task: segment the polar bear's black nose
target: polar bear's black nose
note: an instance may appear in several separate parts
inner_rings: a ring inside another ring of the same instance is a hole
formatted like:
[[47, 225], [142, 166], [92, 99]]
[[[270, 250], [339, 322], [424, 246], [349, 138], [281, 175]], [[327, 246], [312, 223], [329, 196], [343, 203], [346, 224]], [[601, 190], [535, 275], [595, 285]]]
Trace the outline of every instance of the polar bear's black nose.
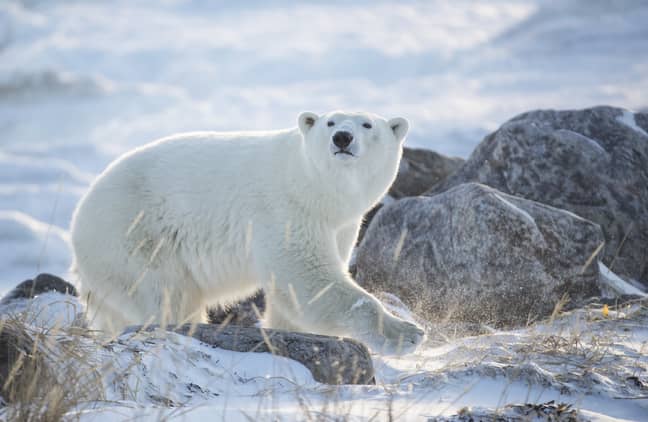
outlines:
[[334, 145], [341, 149], [345, 149], [353, 140], [353, 136], [350, 132], [344, 131], [337, 131], [333, 136], [333, 141]]

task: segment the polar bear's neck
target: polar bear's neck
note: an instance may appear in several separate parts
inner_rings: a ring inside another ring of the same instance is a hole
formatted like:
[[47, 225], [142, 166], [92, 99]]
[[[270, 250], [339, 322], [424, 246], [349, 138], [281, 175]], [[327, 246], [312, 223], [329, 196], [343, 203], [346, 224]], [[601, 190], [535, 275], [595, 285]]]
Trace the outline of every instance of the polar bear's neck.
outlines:
[[[335, 227], [339, 227], [360, 219], [385, 193], [381, 190], [372, 193], [366, 182], [367, 175], [363, 174], [361, 169], [353, 169], [344, 170], [344, 175], [323, 175], [313, 166], [303, 147], [303, 139], [297, 130], [294, 137], [281, 139], [277, 144], [286, 143], [279, 147], [283, 158], [275, 161], [284, 163], [283, 168], [278, 170], [283, 174], [282, 184], [289, 198], [290, 206], [301, 208], [302, 212], [314, 218], [320, 219], [322, 223]], [[288, 150], [291, 158], [287, 158]]]

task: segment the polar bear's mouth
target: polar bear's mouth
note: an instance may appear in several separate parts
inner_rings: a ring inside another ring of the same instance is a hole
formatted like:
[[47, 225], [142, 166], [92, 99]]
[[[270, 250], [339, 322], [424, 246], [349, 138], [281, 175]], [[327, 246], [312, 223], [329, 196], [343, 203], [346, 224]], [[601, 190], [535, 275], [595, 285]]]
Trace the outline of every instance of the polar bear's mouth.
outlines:
[[355, 156], [354, 154], [347, 150], [340, 149], [334, 153], [334, 155], [341, 154], [353, 156]]

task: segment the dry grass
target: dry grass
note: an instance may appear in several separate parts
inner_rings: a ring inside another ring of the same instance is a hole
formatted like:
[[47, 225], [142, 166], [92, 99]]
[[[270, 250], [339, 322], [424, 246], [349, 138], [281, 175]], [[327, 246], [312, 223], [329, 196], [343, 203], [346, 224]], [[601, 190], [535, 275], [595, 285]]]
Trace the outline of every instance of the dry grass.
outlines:
[[21, 318], [13, 316], [0, 321], [0, 374], [1, 394], [8, 405], [2, 411], [1, 416], [11, 421], [58, 421], [82, 404], [101, 399], [103, 390], [99, 373], [92, 359], [92, 342], [86, 329], [74, 328], [65, 329], [53, 328], [36, 328]]
[[[529, 327], [513, 343], [507, 333], [496, 333], [467, 340], [468, 349], [456, 348], [452, 354], [458, 359], [453, 363], [464, 367], [458, 371], [449, 358], [448, 366], [440, 370], [444, 373], [460, 373], [467, 363], [475, 374], [483, 376], [501, 376], [513, 382], [524, 380], [559, 388], [563, 385], [580, 385], [585, 390], [594, 387], [593, 391], [607, 389], [606, 393], [636, 398], [637, 390], [620, 391], [616, 386], [587, 386], [593, 379], [591, 374], [599, 374], [611, 379], [630, 376], [629, 368], [645, 367], [646, 363], [642, 357], [619, 355], [615, 341], [620, 331], [617, 324], [628, 324], [637, 322], [624, 319], [615, 321], [616, 307], [612, 307], [610, 317], [604, 317], [598, 308], [590, 315], [585, 311], [580, 311], [583, 318], [576, 319], [558, 310], [553, 317], [541, 324], [553, 326], [552, 330], [535, 332], [535, 327]], [[79, 411], [103, 400], [106, 374], [124, 371], [124, 381], [117, 384], [127, 386], [126, 378], [139, 375], [129, 367], [105, 368], [92, 359], [99, 349], [108, 350], [85, 328], [38, 328], [23, 319], [14, 318], [1, 321], [0, 340], [0, 381], [2, 395], [9, 404], [0, 414], [0, 418], [21, 421], [50, 421], [79, 418]], [[314, 388], [294, 384], [294, 395], [303, 420], [348, 420], [352, 409], [362, 405], [362, 396], [357, 403], [339, 388], [333, 386]], [[375, 420], [398, 420], [426, 398], [426, 394], [416, 395], [410, 403], [394, 400], [394, 394], [406, 379], [394, 384], [382, 384], [375, 387], [385, 391], [385, 400], [380, 408], [375, 408]], [[282, 388], [274, 392], [273, 379], [268, 379], [268, 390], [259, 390], [257, 411], [246, 415], [250, 420], [271, 420], [282, 415], [281, 410], [275, 408], [275, 395], [288, 393]], [[159, 404], [160, 420], [172, 418], [185, 413], [189, 414], [196, 404], [175, 402], [176, 409]], [[546, 379], [536, 372], [535, 365], [554, 374], [555, 378]], [[493, 410], [494, 414], [506, 408], [507, 394], [504, 390], [500, 406]], [[642, 321], [646, 311], [645, 305], [637, 304], [642, 309], [633, 315]], [[133, 338], [151, 342], [149, 336], [142, 333]], [[140, 396], [135, 391], [124, 395], [133, 399]], [[222, 416], [230, 414], [225, 403]], [[147, 353], [156, 353], [153, 346]], [[317, 398], [311, 403], [309, 396]], [[429, 373], [436, 378], [439, 373]]]

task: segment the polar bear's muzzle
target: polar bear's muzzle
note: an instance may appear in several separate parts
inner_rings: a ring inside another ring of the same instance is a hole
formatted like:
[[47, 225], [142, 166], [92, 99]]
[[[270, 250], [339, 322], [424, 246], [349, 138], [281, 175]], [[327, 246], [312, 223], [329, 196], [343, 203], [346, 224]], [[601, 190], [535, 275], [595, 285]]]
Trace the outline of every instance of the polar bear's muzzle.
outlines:
[[350, 145], [353, 140], [353, 134], [347, 131], [338, 131], [332, 137], [334, 145], [338, 147], [340, 150], [344, 150]]
[[334, 156], [350, 156], [355, 157], [357, 150], [356, 146], [353, 142], [354, 138], [353, 134], [349, 131], [338, 131], [333, 134], [332, 139], [332, 143], [331, 148]]

